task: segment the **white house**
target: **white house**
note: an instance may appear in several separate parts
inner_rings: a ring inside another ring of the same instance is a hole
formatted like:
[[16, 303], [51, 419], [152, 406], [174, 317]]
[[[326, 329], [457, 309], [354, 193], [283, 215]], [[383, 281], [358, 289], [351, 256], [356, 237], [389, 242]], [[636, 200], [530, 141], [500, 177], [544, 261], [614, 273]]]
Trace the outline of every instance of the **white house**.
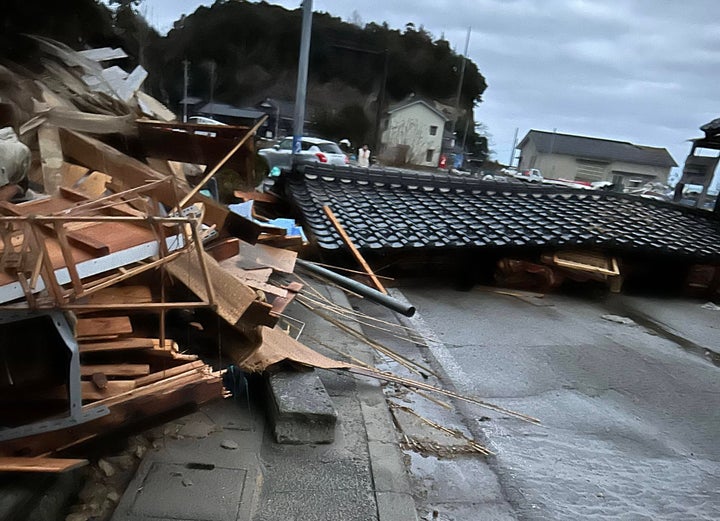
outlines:
[[440, 155], [445, 124], [449, 120], [444, 114], [427, 102], [416, 98], [410, 98], [392, 107], [388, 110], [382, 123], [382, 131], [381, 138], [382, 148], [381, 155], [392, 162], [434, 167], [438, 165]]

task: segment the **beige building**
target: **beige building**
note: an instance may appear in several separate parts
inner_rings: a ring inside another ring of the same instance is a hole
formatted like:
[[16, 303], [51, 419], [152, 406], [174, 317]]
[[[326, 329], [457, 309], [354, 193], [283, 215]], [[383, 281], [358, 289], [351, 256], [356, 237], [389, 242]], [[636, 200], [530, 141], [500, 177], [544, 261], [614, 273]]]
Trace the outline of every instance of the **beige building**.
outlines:
[[521, 153], [518, 171], [535, 168], [540, 170], [545, 178], [583, 181], [588, 182], [609, 181], [627, 188], [651, 182], [667, 183], [671, 168], [677, 165], [666, 149], [633, 144], [633, 143], [535, 130], [531, 130], [518, 145]]
[[444, 129], [448, 118], [440, 111], [425, 101], [419, 99], [411, 98], [389, 109], [382, 123], [382, 132], [381, 136], [382, 150], [380, 155], [394, 163], [405, 163], [415, 165], [437, 167], [441, 151]]

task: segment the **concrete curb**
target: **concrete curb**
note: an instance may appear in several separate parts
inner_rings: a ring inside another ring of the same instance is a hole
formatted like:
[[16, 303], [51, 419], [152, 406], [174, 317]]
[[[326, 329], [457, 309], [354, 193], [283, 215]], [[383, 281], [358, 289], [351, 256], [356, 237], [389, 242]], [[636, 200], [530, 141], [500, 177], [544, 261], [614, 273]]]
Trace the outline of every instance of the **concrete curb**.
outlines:
[[[378, 521], [417, 521], [417, 510], [411, 491], [409, 477], [398, 442], [397, 433], [379, 381], [354, 376], [358, 382], [357, 397], [360, 402], [367, 438], [370, 462], [378, 512]], [[327, 288], [331, 298], [336, 304], [349, 308], [351, 306], [344, 292], [333, 288]], [[363, 352], [355, 355], [368, 363], [372, 363], [373, 354], [368, 346], [359, 345], [355, 348]], [[346, 323], [358, 331], [362, 331], [361, 324], [346, 318]]]

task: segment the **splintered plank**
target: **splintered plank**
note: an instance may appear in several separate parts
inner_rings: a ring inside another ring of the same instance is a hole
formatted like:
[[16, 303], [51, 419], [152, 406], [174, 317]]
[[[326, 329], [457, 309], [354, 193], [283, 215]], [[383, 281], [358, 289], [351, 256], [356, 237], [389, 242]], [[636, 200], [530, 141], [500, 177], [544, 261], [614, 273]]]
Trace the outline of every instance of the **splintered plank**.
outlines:
[[136, 364], [124, 363], [122, 364], [107, 364], [85, 365], [81, 365], [81, 375], [84, 377], [91, 377], [96, 374], [102, 374], [106, 376], [119, 377], [136, 377], [145, 376], [150, 374], [150, 364]]
[[83, 342], [79, 343], [79, 347], [80, 353], [115, 351], [125, 350], [148, 349], [153, 349], [154, 345], [153, 339], [149, 338], [128, 338], [118, 340], [99, 342]]
[[23, 472], [46, 473], [61, 473], [87, 465], [88, 461], [84, 459], [69, 459], [53, 458], [31, 457], [0, 457], [0, 472]]
[[133, 331], [132, 325], [128, 316], [117, 316], [115, 317], [83, 318], [77, 320], [76, 331], [76, 336], [81, 339], [85, 337], [110, 336], [116, 335], [131, 334]]

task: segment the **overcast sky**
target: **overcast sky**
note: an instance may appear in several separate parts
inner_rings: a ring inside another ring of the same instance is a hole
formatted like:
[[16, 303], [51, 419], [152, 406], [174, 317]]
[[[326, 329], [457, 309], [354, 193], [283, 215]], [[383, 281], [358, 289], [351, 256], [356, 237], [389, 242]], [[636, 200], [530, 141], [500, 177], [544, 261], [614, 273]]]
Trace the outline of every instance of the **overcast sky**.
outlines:
[[[404, 28], [408, 21], [423, 27], [438, 39], [442, 34], [459, 53], [463, 52], [467, 27], [473, 28], [468, 53], [486, 79], [488, 87], [475, 111], [476, 120], [487, 125], [496, 159], [504, 163], [509, 160], [515, 129], [519, 128], [519, 140], [531, 129], [535, 129], [629, 141], [638, 144], [667, 148], [681, 167], [690, 148], [687, 139], [702, 136], [699, 126], [720, 116], [720, 0], [314, 0], [313, 9], [349, 20], [356, 9], [363, 22], [386, 22], [393, 28]], [[145, 0], [141, 9], [160, 32], [166, 32], [181, 13], [192, 13], [198, 5], [213, 3], [194, 0]], [[270, 1], [291, 9], [301, 6], [300, 0]]]

